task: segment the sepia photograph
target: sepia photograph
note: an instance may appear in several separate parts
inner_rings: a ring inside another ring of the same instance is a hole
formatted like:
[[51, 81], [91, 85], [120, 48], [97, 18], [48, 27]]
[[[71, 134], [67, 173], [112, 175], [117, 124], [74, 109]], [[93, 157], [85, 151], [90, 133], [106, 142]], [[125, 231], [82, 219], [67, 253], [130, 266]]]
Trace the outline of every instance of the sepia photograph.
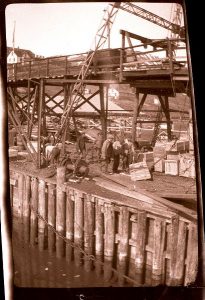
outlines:
[[[12, 296], [12, 285], [18, 288], [69, 289], [103, 288], [182, 287], [201, 287], [203, 266], [202, 251], [203, 238], [202, 191], [195, 99], [193, 84], [191, 58], [185, 8], [184, 2], [140, 2], [99, 2], [11, 3], [5, 7], [5, 35], [1, 34], [2, 42], [5, 38], [5, 56], [6, 74], [1, 75], [1, 95], [6, 104], [1, 113], [6, 124], [3, 130], [6, 158], [3, 156], [3, 173], [9, 172], [6, 176], [6, 200], [2, 200], [2, 244], [5, 294], [9, 300]], [[84, 292], [80, 292], [67, 299], [101, 299]], [[9, 279], [10, 293], [6, 287], [7, 270]]]

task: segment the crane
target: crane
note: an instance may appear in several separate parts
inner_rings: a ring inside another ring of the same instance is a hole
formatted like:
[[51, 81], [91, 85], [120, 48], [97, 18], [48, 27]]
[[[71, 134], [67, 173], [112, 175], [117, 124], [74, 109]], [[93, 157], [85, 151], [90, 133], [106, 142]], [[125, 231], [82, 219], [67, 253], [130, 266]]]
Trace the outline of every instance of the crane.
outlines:
[[107, 40], [109, 46], [110, 29], [111, 30], [115, 18], [120, 8], [121, 9], [137, 16], [145, 19], [151, 22], [167, 29], [174, 33], [178, 33], [180, 37], [184, 37], [185, 33], [185, 28], [171, 22], [132, 3], [128, 2], [114, 2], [114, 4], [110, 3], [105, 11], [103, 19], [101, 24], [95, 36], [94, 45], [94, 50], [89, 51], [82, 66], [73, 88], [70, 96], [70, 100], [65, 107], [64, 111], [61, 118], [61, 124], [56, 137], [57, 143], [65, 130], [71, 117], [72, 110], [81, 100], [81, 96], [83, 95], [85, 86], [84, 82], [85, 78], [89, 75], [91, 63], [96, 52], [104, 46]]

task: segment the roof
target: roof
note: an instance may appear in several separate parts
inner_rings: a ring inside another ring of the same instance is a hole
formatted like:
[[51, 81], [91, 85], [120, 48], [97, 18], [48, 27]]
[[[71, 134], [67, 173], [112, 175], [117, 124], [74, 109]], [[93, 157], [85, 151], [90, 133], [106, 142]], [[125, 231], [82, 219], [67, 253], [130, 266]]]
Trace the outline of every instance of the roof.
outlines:
[[[37, 56], [31, 51], [26, 49], [14, 48], [14, 50], [15, 54], [19, 57], [22, 57], [26, 55], [27, 58], [34, 58]], [[7, 47], [7, 57], [11, 52], [12, 50], [13, 52], [13, 48], [11, 47]]]

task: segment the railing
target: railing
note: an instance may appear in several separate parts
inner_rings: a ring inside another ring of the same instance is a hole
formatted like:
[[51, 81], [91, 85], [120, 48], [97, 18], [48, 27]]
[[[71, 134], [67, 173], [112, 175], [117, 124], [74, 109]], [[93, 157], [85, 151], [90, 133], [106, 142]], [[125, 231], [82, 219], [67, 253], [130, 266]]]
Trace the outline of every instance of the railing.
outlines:
[[[122, 73], [127, 70], [155, 70], [159, 69], [163, 70], [167, 70], [171, 73], [180, 68], [186, 68], [187, 60], [186, 55], [178, 57], [173, 57], [173, 53], [170, 48], [169, 41], [167, 41], [167, 49], [162, 49], [142, 51], [142, 47], [146, 47], [145, 44], [132, 47], [113, 49], [98, 50], [94, 57], [90, 69], [90, 73], [94, 74], [107, 73], [120, 73], [120, 77], [123, 77]], [[8, 64], [7, 71], [8, 69], [8, 81], [13, 81], [32, 78], [47, 78], [52, 77], [77, 76], [88, 53], [82, 53], [84, 54], [45, 58], [43, 59], [36, 59], [15, 64]], [[175, 51], [185, 51], [186, 47], [178, 47]]]
[[191, 284], [196, 280], [198, 252], [197, 241], [197, 223], [169, 209], [124, 196], [105, 196], [105, 191], [87, 192], [83, 187], [79, 188], [65, 182], [65, 167], [57, 167], [57, 181], [38, 177], [14, 169], [10, 169], [10, 193], [13, 212], [24, 224], [25, 231], [24, 239], [33, 246], [38, 244], [39, 250], [43, 250], [47, 244], [50, 252], [56, 251], [57, 257], [64, 257], [69, 262], [74, 258], [75, 264], [80, 265], [88, 271], [94, 268], [98, 273], [103, 273], [106, 280], [110, 280], [115, 273], [120, 286], [126, 282], [133, 286], [164, 284], [174, 286]]

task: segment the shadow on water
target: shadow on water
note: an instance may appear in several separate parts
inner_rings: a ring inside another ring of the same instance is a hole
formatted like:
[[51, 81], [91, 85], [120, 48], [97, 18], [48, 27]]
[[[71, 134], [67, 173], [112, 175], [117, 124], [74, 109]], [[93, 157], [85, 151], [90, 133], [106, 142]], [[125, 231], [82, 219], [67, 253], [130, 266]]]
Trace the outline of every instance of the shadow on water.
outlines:
[[65, 257], [63, 258], [57, 258], [55, 252], [51, 253], [46, 249], [42, 251], [38, 250], [38, 245], [34, 246], [30, 245], [25, 239], [25, 229], [22, 223], [16, 218], [13, 219], [13, 235], [12, 240], [14, 268], [14, 284], [18, 287], [59, 288], [68, 288], [91, 287], [118, 287], [116, 280], [105, 281], [103, 274], [92, 270], [88, 272], [84, 269], [83, 265], [78, 266], [72, 261], [67, 262]]

